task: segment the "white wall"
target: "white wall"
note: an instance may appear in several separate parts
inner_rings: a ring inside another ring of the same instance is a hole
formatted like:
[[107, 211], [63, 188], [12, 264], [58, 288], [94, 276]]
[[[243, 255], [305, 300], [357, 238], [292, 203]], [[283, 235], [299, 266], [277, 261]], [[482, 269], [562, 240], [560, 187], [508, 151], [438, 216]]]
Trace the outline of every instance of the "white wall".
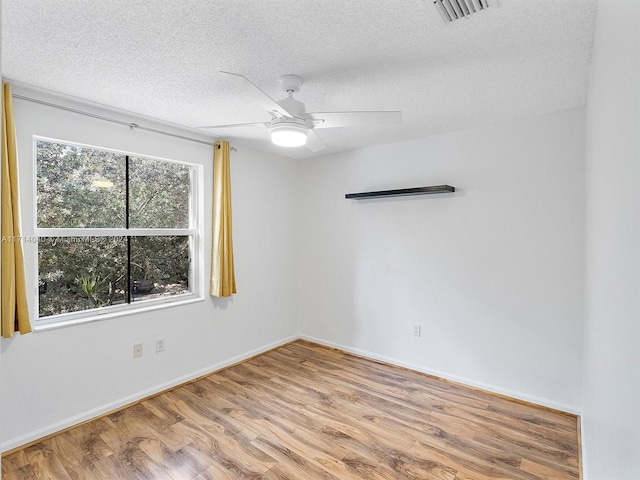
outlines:
[[[577, 412], [581, 405], [584, 233], [584, 110], [574, 110], [307, 160], [299, 168], [297, 221], [301, 236], [298, 253], [298, 311], [301, 333], [309, 338], [546, 405]], [[374, 200], [345, 200], [345, 193], [450, 183], [458, 190], [453, 194]], [[412, 337], [412, 324], [422, 324], [422, 337]]]
[[640, 88], [640, 3], [635, 0], [600, 0], [598, 6], [592, 73], [587, 104], [587, 261], [584, 382], [583, 441], [586, 472], [588, 480], [611, 479], [640, 479]]
[[[294, 262], [289, 247], [293, 235], [294, 169], [293, 161], [239, 147], [232, 155], [232, 171], [237, 279], [239, 293], [230, 300], [209, 298], [197, 303], [48, 331], [2, 340], [2, 403], [0, 439], [2, 449], [6, 450], [156, 391], [287, 340], [296, 334], [294, 306], [286, 290], [294, 274]], [[32, 135], [39, 135], [144, 154], [194, 162], [204, 165], [206, 215], [203, 245], [211, 245], [211, 215], [212, 147], [139, 131], [16, 99], [15, 105], [20, 157], [24, 235], [33, 233], [32, 188]], [[132, 359], [132, 344], [144, 341], [144, 357]], [[166, 337], [166, 351], [156, 355], [154, 346], [156, 337]], [[27, 271], [32, 273], [35, 260], [32, 249], [27, 248]], [[205, 280], [209, 277], [210, 251], [205, 247]], [[141, 119], [137, 123], [150, 126], [149, 120]], [[29, 277], [30, 288], [35, 287], [34, 278]]]

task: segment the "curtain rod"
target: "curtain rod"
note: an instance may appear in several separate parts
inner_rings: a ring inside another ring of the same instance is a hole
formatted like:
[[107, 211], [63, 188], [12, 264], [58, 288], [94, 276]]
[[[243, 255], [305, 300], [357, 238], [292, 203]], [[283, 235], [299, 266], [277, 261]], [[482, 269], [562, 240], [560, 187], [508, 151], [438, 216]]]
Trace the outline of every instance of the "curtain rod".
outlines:
[[[73, 108], [22, 95], [18, 94], [13, 94], [12, 97], [19, 99], [55, 108], [90, 117], [105, 121], [127, 126], [132, 130], [137, 129], [143, 130], [194, 142], [212, 146], [214, 142], [210, 142], [176, 134], [148, 127], [145, 127], [135, 123], [123, 121]], [[231, 147], [231, 151], [237, 151], [236, 147]]]

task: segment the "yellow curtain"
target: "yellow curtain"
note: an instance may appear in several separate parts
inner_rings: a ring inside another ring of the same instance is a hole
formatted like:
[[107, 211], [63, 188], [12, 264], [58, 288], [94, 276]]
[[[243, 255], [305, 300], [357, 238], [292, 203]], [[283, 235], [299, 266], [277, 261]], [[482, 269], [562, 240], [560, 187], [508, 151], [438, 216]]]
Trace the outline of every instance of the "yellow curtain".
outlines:
[[211, 268], [210, 295], [217, 297], [227, 297], [236, 293], [236, 288], [233, 251], [232, 224], [231, 184], [230, 173], [230, 145], [228, 141], [221, 141], [214, 145], [213, 217], [212, 263]]
[[3, 84], [2, 124], [1, 193], [1, 234], [2, 238], [1, 249], [2, 262], [1, 267], [1, 337], [11, 338], [17, 330], [24, 335], [32, 331], [27, 304], [24, 260], [20, 232], [20, 224], [18, 182], [18, 168], [17, 149], [13, 110], [13, 103], [10, 84]]

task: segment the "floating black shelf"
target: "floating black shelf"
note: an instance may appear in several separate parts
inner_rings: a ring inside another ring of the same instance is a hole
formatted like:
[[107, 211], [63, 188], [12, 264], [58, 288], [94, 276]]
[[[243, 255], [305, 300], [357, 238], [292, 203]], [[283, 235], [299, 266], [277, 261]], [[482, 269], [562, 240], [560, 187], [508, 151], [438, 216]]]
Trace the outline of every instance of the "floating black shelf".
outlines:
[[455, 187], [447, 185], [437, 185], [435, 186], [431, 186], [410, 188], [379, 191], [345, 194], [345, 199], [362, 199], [386, 197], [419, 195], [443, 193], [455, 192]]

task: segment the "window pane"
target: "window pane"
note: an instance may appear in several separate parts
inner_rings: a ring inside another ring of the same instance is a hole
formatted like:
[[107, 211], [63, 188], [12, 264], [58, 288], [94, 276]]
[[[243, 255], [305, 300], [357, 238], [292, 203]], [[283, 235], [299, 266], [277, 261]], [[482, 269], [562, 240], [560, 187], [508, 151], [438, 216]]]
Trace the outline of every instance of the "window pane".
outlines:
[[38, 140], [36, 144], [37, 156], [37, 226], [43, 228], [125, 228], [125, 156], [109, 152]]
[[131, 237], [131, 271], [132, 299], [137, 300], [157, 298], [186, 293], [190, 291], [189, 279], [190, 253], [190, 242], [188, 236], [143, 236], [139, 237]]
[[185, 165], [137, 157], [130, 157], [130, 228], [189, 228], [190, 182], [190, 167]]
[[125, 303], [127, 286], [126, 267], [127, 250], [125, 237], [63, 237], [61, 238], [41, 238], [38, 247], [39, 277], [39, 316], [44, 317], [63, 313], [72, 312]]

